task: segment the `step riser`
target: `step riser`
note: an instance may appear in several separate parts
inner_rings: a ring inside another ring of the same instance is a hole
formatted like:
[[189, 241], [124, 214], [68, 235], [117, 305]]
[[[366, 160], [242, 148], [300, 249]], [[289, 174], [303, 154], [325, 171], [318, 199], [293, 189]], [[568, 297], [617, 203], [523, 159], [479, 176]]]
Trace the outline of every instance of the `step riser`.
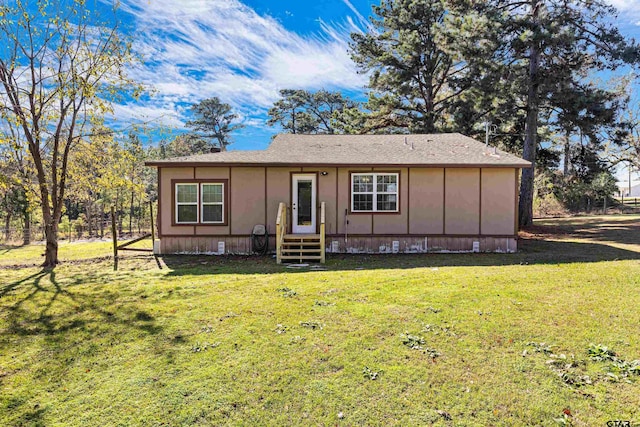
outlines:
[[318, 234], [285, 234], [280, 243], [280, 255], [279, 259], [289, 263], [294, 262], [303, 262], [307, 261], [312, 262], [322, 262], [323, 256], [323, 249], [321, 241], [321, 236]]

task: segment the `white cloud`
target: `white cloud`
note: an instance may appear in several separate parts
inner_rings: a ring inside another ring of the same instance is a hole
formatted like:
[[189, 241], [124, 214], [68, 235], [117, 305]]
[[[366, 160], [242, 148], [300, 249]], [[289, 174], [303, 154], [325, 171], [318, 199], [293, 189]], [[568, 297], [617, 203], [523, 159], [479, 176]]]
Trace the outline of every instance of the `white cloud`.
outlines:
[[[143, 115], [161, 113], [164, 118], [169, 109], [194, 103], [202, 99], [215, 96], [243, 111], [248, 123], [255, 124], [256, 114], [264, 116], [266, 111], [278, 97], [278, 91], [285, 88], [318, 89], [360, 89], [366, 82], [366, 77], [358, 75], [348, 53], [349, 32], [358, 31], [366, 19], [357, 13], [358, 26], [350, 18], [345, 25], [329, 25], [319, 20], [317, 34], [303, 36], [287, 30], [276, 20], [268, 16], [261, 16], [238, 0], [123, 0], [122, 9], [135, 17], [134, 23], [137, 29], [135, 47], [146, 59], [145, 66], [134, 71], [134, 77], [141, 82], [152, 85], [157, 91], [147, 103], [119, 107], [118, 111], [131, 117], [137, 107]], [[184, 121], [183, 111], [176, 111], [170, 122], [176, 125]], [[358, 12], [348, 0], [343, 0], [353, 11]]]
[[343, 0], [343, 1], [349, 8], [353, 13], [357, 19], [359, 24], [364, 28], [366, 28], [373, 31], [373, 27], [367, 18], [359, 12], [351, 2], [350, 0]]
[[604, 0], [608, 3], [617, 8], [619, 12], [634, 11], [638, 11], [640, 8], [640, 0]]
[[640, 0], [605, 0], [605, 2], [616, 8], [618, 12], [618, 18], [624, 22], [629, 24], [636, 25], [640, 25], [640, 21], [637, 19], [640, 18]]
[[179, 109], [169, 104], [161, 106], [134, 104], [118, 104], [114, 105], [111, 124], [115, 128], [123, 128], [127, 127], [133, 123], [152, 127], [159, 126], [176, 128], [180, 128], [184, 126], [184, 122], [179, 117]]

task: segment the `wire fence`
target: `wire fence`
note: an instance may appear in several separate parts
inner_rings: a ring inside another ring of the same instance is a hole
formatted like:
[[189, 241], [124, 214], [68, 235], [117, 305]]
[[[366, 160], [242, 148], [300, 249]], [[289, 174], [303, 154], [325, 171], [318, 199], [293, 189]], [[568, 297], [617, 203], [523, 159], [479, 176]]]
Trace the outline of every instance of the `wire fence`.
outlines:
[[[111, 225], [110, 221], [105, 221], [100, 224], [95, 225], [91, 227], [84, 225], [61, 226], [58, 231], [58, 241], [99, 240], [112, 240]], [[39, 225], [33, 225], [28, 229], [21, 228], [16, 227], [12, 228], [0, 228], [0, 244], [21, 244], [25, 242], [40, 242], [45, 240], [44, 226]], [[116, 231], [118, 240], [125, 239], [134, 238], [151, 232], [151, 226], [149, 221], [134, 225], [130, 231], [127, 223], [123, 225], [121, 229], [118, 225]]]

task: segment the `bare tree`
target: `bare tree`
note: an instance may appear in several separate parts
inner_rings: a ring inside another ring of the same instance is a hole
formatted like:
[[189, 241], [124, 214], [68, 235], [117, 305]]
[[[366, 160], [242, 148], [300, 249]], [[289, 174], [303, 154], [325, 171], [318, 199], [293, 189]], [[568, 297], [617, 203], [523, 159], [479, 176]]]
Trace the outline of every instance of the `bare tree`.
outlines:
[[108, 21], [101, 21], [98, 15], [88, 10], [83, 0], [71, 0], [30, 2], [18, 0], [4, 3], [0, 7], [0, 115], [4, 125], [21, 134], [23, 143], [20, 149], [27, 152], [36, 176], [46, 238], [45, 266], [53, 266], [58, 263], [58, 225], [61, 217], [67, 182], [70, 154], [81, 140], [91, 133], [92, 125], [100, 122], [104, 114], [110, 112], [114, 101], [121, 96], [137, 96], [141, 88], [126, 75], [126, 66], [138, 60], [132, 52], [130, 41], [119, 33], [115, 6]]

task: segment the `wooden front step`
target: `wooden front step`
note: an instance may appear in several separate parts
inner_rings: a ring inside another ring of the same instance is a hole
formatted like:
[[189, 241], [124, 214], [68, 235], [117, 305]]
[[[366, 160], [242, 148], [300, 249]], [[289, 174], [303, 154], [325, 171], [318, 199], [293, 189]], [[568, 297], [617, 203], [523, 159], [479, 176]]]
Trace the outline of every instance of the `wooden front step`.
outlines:
[[282, 241], [282, 246], [319, 246], [321, 242], [301, 241], [284, 241], [283, 243]]
[[286, 235], [285, 235], [283, 240], [286, 241], [320, 241], [320, 235], [314, 234], [288, 234]]
[[322, 257], [321, 239], [319, 234], [286, 234], [283, 239], [281, 251], [281, 260], [304, 262], [305, 261], [320, 261]]
[[284, 260], [291, 260], [306, 261], [310, 260], [314, 261], [321, 260], [321, 255], [306, 255], [302, 256], [286, 255], [282, 255], [280, 258]]

